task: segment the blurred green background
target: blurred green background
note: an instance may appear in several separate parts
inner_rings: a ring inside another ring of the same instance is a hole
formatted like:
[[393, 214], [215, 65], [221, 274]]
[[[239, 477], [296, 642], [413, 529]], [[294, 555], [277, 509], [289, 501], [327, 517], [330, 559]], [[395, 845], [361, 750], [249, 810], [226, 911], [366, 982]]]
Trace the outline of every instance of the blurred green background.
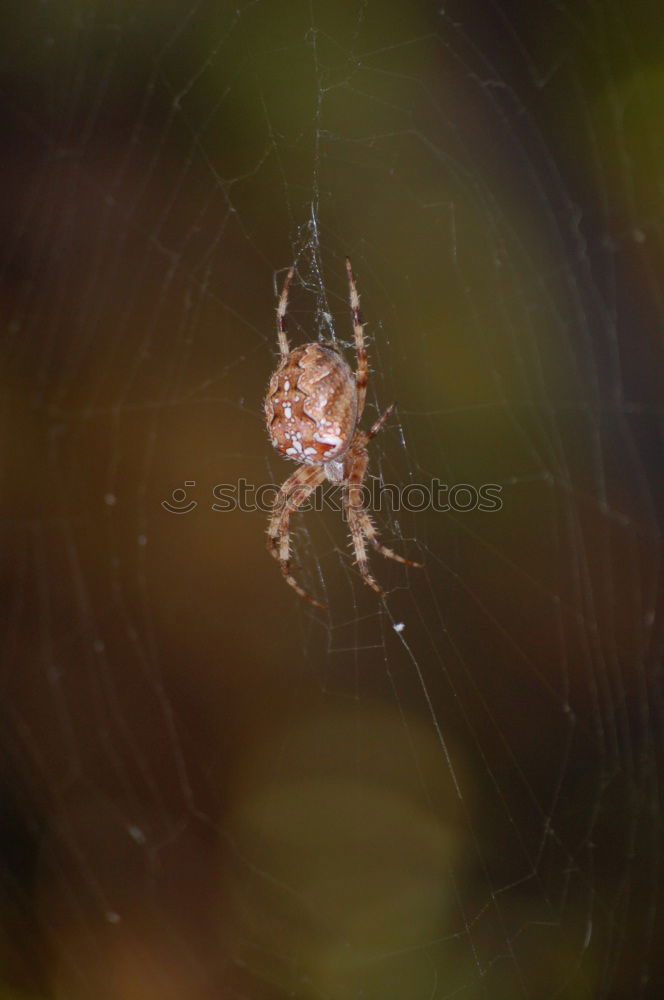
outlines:
[[[658, 995], [661, 820], [658, 787], [661, 734], [662, 91], [661, 9], [624, 0], [538, 4], [249, 0], [236, 4], [206, 0], [28, 0], [4, 12], [0, 94], [3, 178], [0, 307], [3, 319], [3, 628], [0, 996], [10, 998], [382, 998], [644, 997]], [[286, 267], [297, 261], [288, 333], [292, 341], [350, 337], [344, 255], [354, 260], [372, 363], [365, 425], [394, 398], [399, 411], [372, 445], [370, 472], [390, 483], [498, 484], [501, 511], [383, 512], [376, 519], [387, 544], [426, 564], [421, 573], [373, 556], [374, 573], [389, 592], [386, 604], [364, 586], [352, 562], [342, 518], [330, 512], [301, 514], [293, 524], [298, 579], [328, 607], [322, 614], [295, 598], [265, 550], [265, 513], [212, 510], [217, 483], [281, 483], [291, 471], [266, 440], [261, 403], [277, 355], [273, 310]], [[176, 515], [163, 508], [182, 488], [196, 508]]]

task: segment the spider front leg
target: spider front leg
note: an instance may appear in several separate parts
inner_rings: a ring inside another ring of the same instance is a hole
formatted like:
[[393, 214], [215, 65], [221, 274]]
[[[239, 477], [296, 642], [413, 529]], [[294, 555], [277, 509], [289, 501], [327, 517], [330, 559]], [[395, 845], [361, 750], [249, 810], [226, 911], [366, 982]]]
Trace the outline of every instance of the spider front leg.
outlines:
[[366, 445], [369, 436], [363, 432], [358, 432], [346, 458], [346, 488], [344, 492], [344, 507], [349, 526], [356, 563], [365, 582], [375, 590], [379, 595], [384, 596], [384, 592], [377, 583], [369, 569], [365, 543], [366, 533], [364, 529], [362, 498], [361, 491], [368, 462], [368, 455]]
[[385, 594], [374, 578], [369, 569], [365, 543], [366, 540], [385, 557], [412, 567], [423, 568], [423, 564], [408, 559], [396, 553], [382, 542], [369, 514], [363, 507], [361, 488], [365, 477], [368, 460], [367, 444], [380, 430], [394, 408], [394, 402], [378, 419], [368, 433], [358, 432], [346, 460], [346, 476], [347, 488], [345, 498], [345, 508], [357, 564], [360, 572], [366, 583], [382, 596]]
[[292, 474], [280, 488], [274, 503], [268, 527], [268, 550], [279, 563], [284, 580], [303, 598], [320, 609], [326, 609], [324, 605], [314, 599], [299, 585], [290, 572], [290, 537], [289, 526], [290, 516], [298, 509], [325, 478], [325, 474], [322, 465], [302, 465]]

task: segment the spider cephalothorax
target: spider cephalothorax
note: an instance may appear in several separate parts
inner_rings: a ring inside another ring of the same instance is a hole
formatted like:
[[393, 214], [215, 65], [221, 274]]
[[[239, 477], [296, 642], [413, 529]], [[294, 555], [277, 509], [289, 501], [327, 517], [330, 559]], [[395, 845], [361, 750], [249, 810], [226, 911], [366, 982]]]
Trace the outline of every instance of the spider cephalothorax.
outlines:
[[344, 504], [359, 570], [365, 581], [380, 594], [384, 594], [369, 571], [366, 550], [367, 541], [385, 556], [412, 566], [422, 566], [396, 554], [381, 542], [369, 515], [362, 505], [362, 486], [368, 461], [367, 444], [380, 430], [395, 407], [393, 402], [366, 433], [357, 427], [364, 408], [368, 375], [368, 366], [358, 296], [350, 260], [346, 258], [357, 365], [355, 375], [333, 345], [309, 343], [290, 351], [286, 335], [286, 316], [289, 288], [295, 269], [291, 267], [286, 277], [277, 308], [277, 329], [281, 361], [271, 378], [265, 402], [267, 428], [274, 448], [301, 465], [282, 485], [276, 497], [268, 529], [268, 547], [280, 564], [283, 576], [298, 594], [319, 607], [323, 607], [301, 588], [290, 572], [289, 518], [324, 479], [345, 484]]

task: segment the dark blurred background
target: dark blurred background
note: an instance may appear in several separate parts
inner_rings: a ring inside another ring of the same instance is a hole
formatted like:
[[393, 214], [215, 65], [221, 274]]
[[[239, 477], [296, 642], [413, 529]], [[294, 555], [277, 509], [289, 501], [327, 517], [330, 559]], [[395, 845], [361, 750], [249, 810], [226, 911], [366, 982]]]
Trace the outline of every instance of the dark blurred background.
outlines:
[[[662, 389], [662, 24], [659, 4], [570, 0], [561, 3], [285, 0], [27, 0], [4, 10], [0, 61], [2, 396], [3, 401], [0, 995], [4, 998], [381, 998], [645, 997], [662, 995], [660, 870]], [[328, 609], [319, 613], [285, 586], [265, 549], [266, 513], [212, 510], [217, 484], [282, 482], [293, 468], [272, 451], [263, 426], [262, 399], [276, 356], [274, 301], [287, 267], [296, 260], [289, 335], [293, 341], [351, 336], [343, 260], [350, 253], [361, 293], [372, 367], [366, 423], [395, 398], [399, 411], [371, 447], [371, 474], [389, 483], [497, 484], [502, 510], [382, 512], [376, 518], [387, 544], [426, 564], [422, 572], [372, 556], [387, 602], [365, 587], [355, 569], [340, 514], [303, 512], [292, 525], [298, 578]]]

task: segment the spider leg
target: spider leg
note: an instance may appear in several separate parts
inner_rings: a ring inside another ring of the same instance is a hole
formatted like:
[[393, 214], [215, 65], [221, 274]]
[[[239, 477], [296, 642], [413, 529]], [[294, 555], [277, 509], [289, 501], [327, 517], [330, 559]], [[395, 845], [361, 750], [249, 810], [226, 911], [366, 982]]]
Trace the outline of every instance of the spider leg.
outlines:
[[369, 433], [359, 432], [350, 450], [346, 465], [348, 487], [345, 499], [346, 511], [358, 568], [365, 582], [381, 595], [385, 594], [369, 570], [365, 541], [369, 542], [381, 555], [403, 564], [423, 569], [423, 564], [408, 559], [396, 553], [382, 542], [369, 514], [363, 507], [361, 489], [365, 477], [368, 460], [366, 445], [371, 436], [378, 431], [393, 409], [393, 404], [379, 419]]
[[286, 276], [277, 308], [277, 333], [280, 351], [283, 360], [287, 357], [289, 352], [289, 347], [286, 335], [287, 324], [286, 323], [286, 316], [290, 284], [294, 273], [294, 266], [291, 266]]
[[385, 557], [409, 566], [417, 568], [424, 568], [424, 564], [406, 558], [400, 555], [387, 546], [382, 542], [370, 516], [366, 510], [362, 509], [359, 514], [360, 527], [364, 535], [369, 541], [372, 546]]
[[[360, 514], [363, 532], [374, 548], [384, 556], [407, 565], [419, 568], [424, 568], [424, 564], [404, 558], [382, 543], [369, 514], [366, 510], [362, 509]], [[367, 443], [379, 432], [396, 407], [396, 402], [392, 402], [375, 422], [366, 436]]]
[[359, 431], [346, 459], [346, 478], [347, 486], [344, 496], [344, 504], [353, 546], [356, 564], [365, 582], [380, 595], [384, 597], [384, 592], [370, 572], [365, 543], [366, 536], [363, 527], [361, 515], [363, 511], [361, 490], [365, 475], [368, 462], [368, 455], [366, 447], [367, 434]]
[[369, 431], [366, 435], [366, 441], [370, 440], [377, 435], [393, 412], [396, 406], [396, 402], [392, 402], [374, 423]]
[[297, 582], [291, 573], [290, 554], [290, 538], [289, 523], [291, 514], [298, 509], [325, 478], [325, 474], [322, 465], [302, 465], [292, 474], [280, 488], [274, 503], [268, 527], [268, 549], [278, 562], [285, 581], [302, 597], [310, 603], [323, 610], [325, 606], [311, 597]]
[[356, 376], [357, 398], [358, 402], [357, 409], [357, 421], [361, 417], [365, 403], [368, 378], [368, 362], [364, 339], [362, 317], [360, 309], [360, 301], [350, 260], [347, 256], [345, 262], [349, 285], [349, 297], [355, 341], [356, 358], [357, 362]]

